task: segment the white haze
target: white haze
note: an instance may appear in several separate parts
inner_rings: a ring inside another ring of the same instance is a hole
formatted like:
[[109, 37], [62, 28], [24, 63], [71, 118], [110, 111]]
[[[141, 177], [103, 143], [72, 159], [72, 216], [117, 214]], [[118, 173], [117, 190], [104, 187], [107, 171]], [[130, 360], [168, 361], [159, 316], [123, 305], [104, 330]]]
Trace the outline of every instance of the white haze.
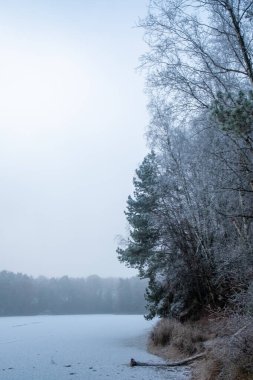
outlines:
[[0, 4], [0, 47], [1, 51], [0, 72], [0, 235], [1, 269], [34, 275], [61, 276], [65, 274], [72, 276], [86, 276], [96, 273], [101, 276], [129, 276], [135, 273], [118, 263], [115, 251], [116, 247], [115, 235], [127, 233], [124, 211], [128, 194], [132, 191], [132, 179], [135, 169], [142, 159], [146, 150], [143, 135], [147, 124], [146, 99], [143, 93], [144, 79], [135, 72], [139, 57], [145, 50], [141, 30], [133, 27], [140, 16], [146, 16], [146, 1], [95, 0], [91, 1], [53, 1], [48, 2], [12, 1]]

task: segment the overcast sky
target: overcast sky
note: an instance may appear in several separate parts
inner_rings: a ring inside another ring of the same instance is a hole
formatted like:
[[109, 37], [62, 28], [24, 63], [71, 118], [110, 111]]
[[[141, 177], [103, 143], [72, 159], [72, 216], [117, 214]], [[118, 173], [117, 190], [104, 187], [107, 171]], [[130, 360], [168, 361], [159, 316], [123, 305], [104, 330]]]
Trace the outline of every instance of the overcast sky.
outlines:
[[8, 270], [32, 275], [61, 276], [66, 274], [70, 276], [85, 276], [97, 274], [103, 277], [114, 276], [128, 277], [136, 273], [118, 262], [115, 250], [117, 245], [115, 239], [118, 234], [125, 235], [127, 225], [124, 214], [127, 196], [133, 191], [132, 180], [135, 169], [142, 160], [146, 151], [144, 135], [148, 119], [146, 108], [147, 100], [143, 92], [145, 79], [134, 70], [138, 65], [138, 58], [147, 48], [142, 40], [143, 30], [134, 26], [140, 17], [145, 17], [147, 10], [147, 0], [9, 0], [8, 2], [0, 1], [0, 241], [0, 270]]

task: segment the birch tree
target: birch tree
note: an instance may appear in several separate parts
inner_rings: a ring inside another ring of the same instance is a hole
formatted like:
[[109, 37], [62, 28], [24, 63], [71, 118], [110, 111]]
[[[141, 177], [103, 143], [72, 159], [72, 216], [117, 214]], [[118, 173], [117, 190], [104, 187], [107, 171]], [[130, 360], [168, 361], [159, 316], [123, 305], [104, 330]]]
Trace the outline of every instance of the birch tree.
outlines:
[[249, 0], [151, 0], [148, 15], [140, 24], [145, 30], [145, 40], [149, 47], [149, 51], [142, 56], [142, 65], [148, 70], [147, 81], [148, 87], [151, 93], [173, 103], [173, 108], [177, 111], [193, 110], [207, 108], [217, 97], [218, 92], [229, 94], [237, 93], [242, 87], [246, 91], [252, 88], [253, 82], [252, 52], [253, 36], [253, 2]]
[[145, 39], [150, 49], [142, 58], [142, 65], [147, 73], [147, 88], [150, 98], [149, 108], [151, 119], [147, 136], [153, 152], [145, 158], [137, 172], [134, 195], [128, 199], [126, 215], [131, 228], [125, 247], [118, 249], [119, 258], [123, 262], [138, 269], [141, 276], [150, 280], [147, 291], [148, 311], [147, 317], [172, 315], [179, 318], [195, 317], [206, 307], [225, 307], [234, 295], [248, 288], [252, 277], [253, 248], [253, 94], [252, 44], [253, 0], [150, 0], [149, 15], [140, 24], [145, 30]]

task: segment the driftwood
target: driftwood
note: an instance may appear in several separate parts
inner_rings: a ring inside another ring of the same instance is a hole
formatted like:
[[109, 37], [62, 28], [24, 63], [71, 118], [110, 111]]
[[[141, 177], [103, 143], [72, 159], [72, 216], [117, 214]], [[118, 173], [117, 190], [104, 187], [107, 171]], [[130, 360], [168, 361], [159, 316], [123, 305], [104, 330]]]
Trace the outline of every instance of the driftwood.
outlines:
[[182, 360], [180, 361], [169, 363], [148, 363], [136, 361], [135, 359], [131, 358], [130, 362], [130, 366], [132, 367], [139, 366], [147, 366], [164, 367], [168, 367], [181, 366], [187, 364], [188, 364], [193, 361], [204, 357], [205, 355], [205, 353], [201, 353], [199, 354], [198, 354]]

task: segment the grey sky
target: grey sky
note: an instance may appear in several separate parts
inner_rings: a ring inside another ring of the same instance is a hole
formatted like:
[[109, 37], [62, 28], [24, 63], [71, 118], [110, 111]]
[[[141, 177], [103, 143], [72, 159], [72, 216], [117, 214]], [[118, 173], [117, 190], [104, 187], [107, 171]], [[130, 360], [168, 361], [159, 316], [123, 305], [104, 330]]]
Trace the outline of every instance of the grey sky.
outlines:
[[101, 276], [132, 276], [135, 272], [118, 263], [115, 251], [116, 247], [115, 236], [126, 232], [126, 222], [123, 212], [128, 194], [132, 192], [132, 179], [135, 169], [146, 152], [144, 134], [148, 119], [146, 108], [147, 100], [143, 93], [144, 79], [135, 72], [139, 56], [146, 50], [142, 38], [143, 31], [133, 27], [139, 18], [146, 15], [146, 0], [88, 0], [42, 1], [0, 1], [0, 184], [0, 237], [1, 269], [21, 272], [33, 275], [61, 276], [65, 274], [72, 276], [87, 276], [95, 273]]

